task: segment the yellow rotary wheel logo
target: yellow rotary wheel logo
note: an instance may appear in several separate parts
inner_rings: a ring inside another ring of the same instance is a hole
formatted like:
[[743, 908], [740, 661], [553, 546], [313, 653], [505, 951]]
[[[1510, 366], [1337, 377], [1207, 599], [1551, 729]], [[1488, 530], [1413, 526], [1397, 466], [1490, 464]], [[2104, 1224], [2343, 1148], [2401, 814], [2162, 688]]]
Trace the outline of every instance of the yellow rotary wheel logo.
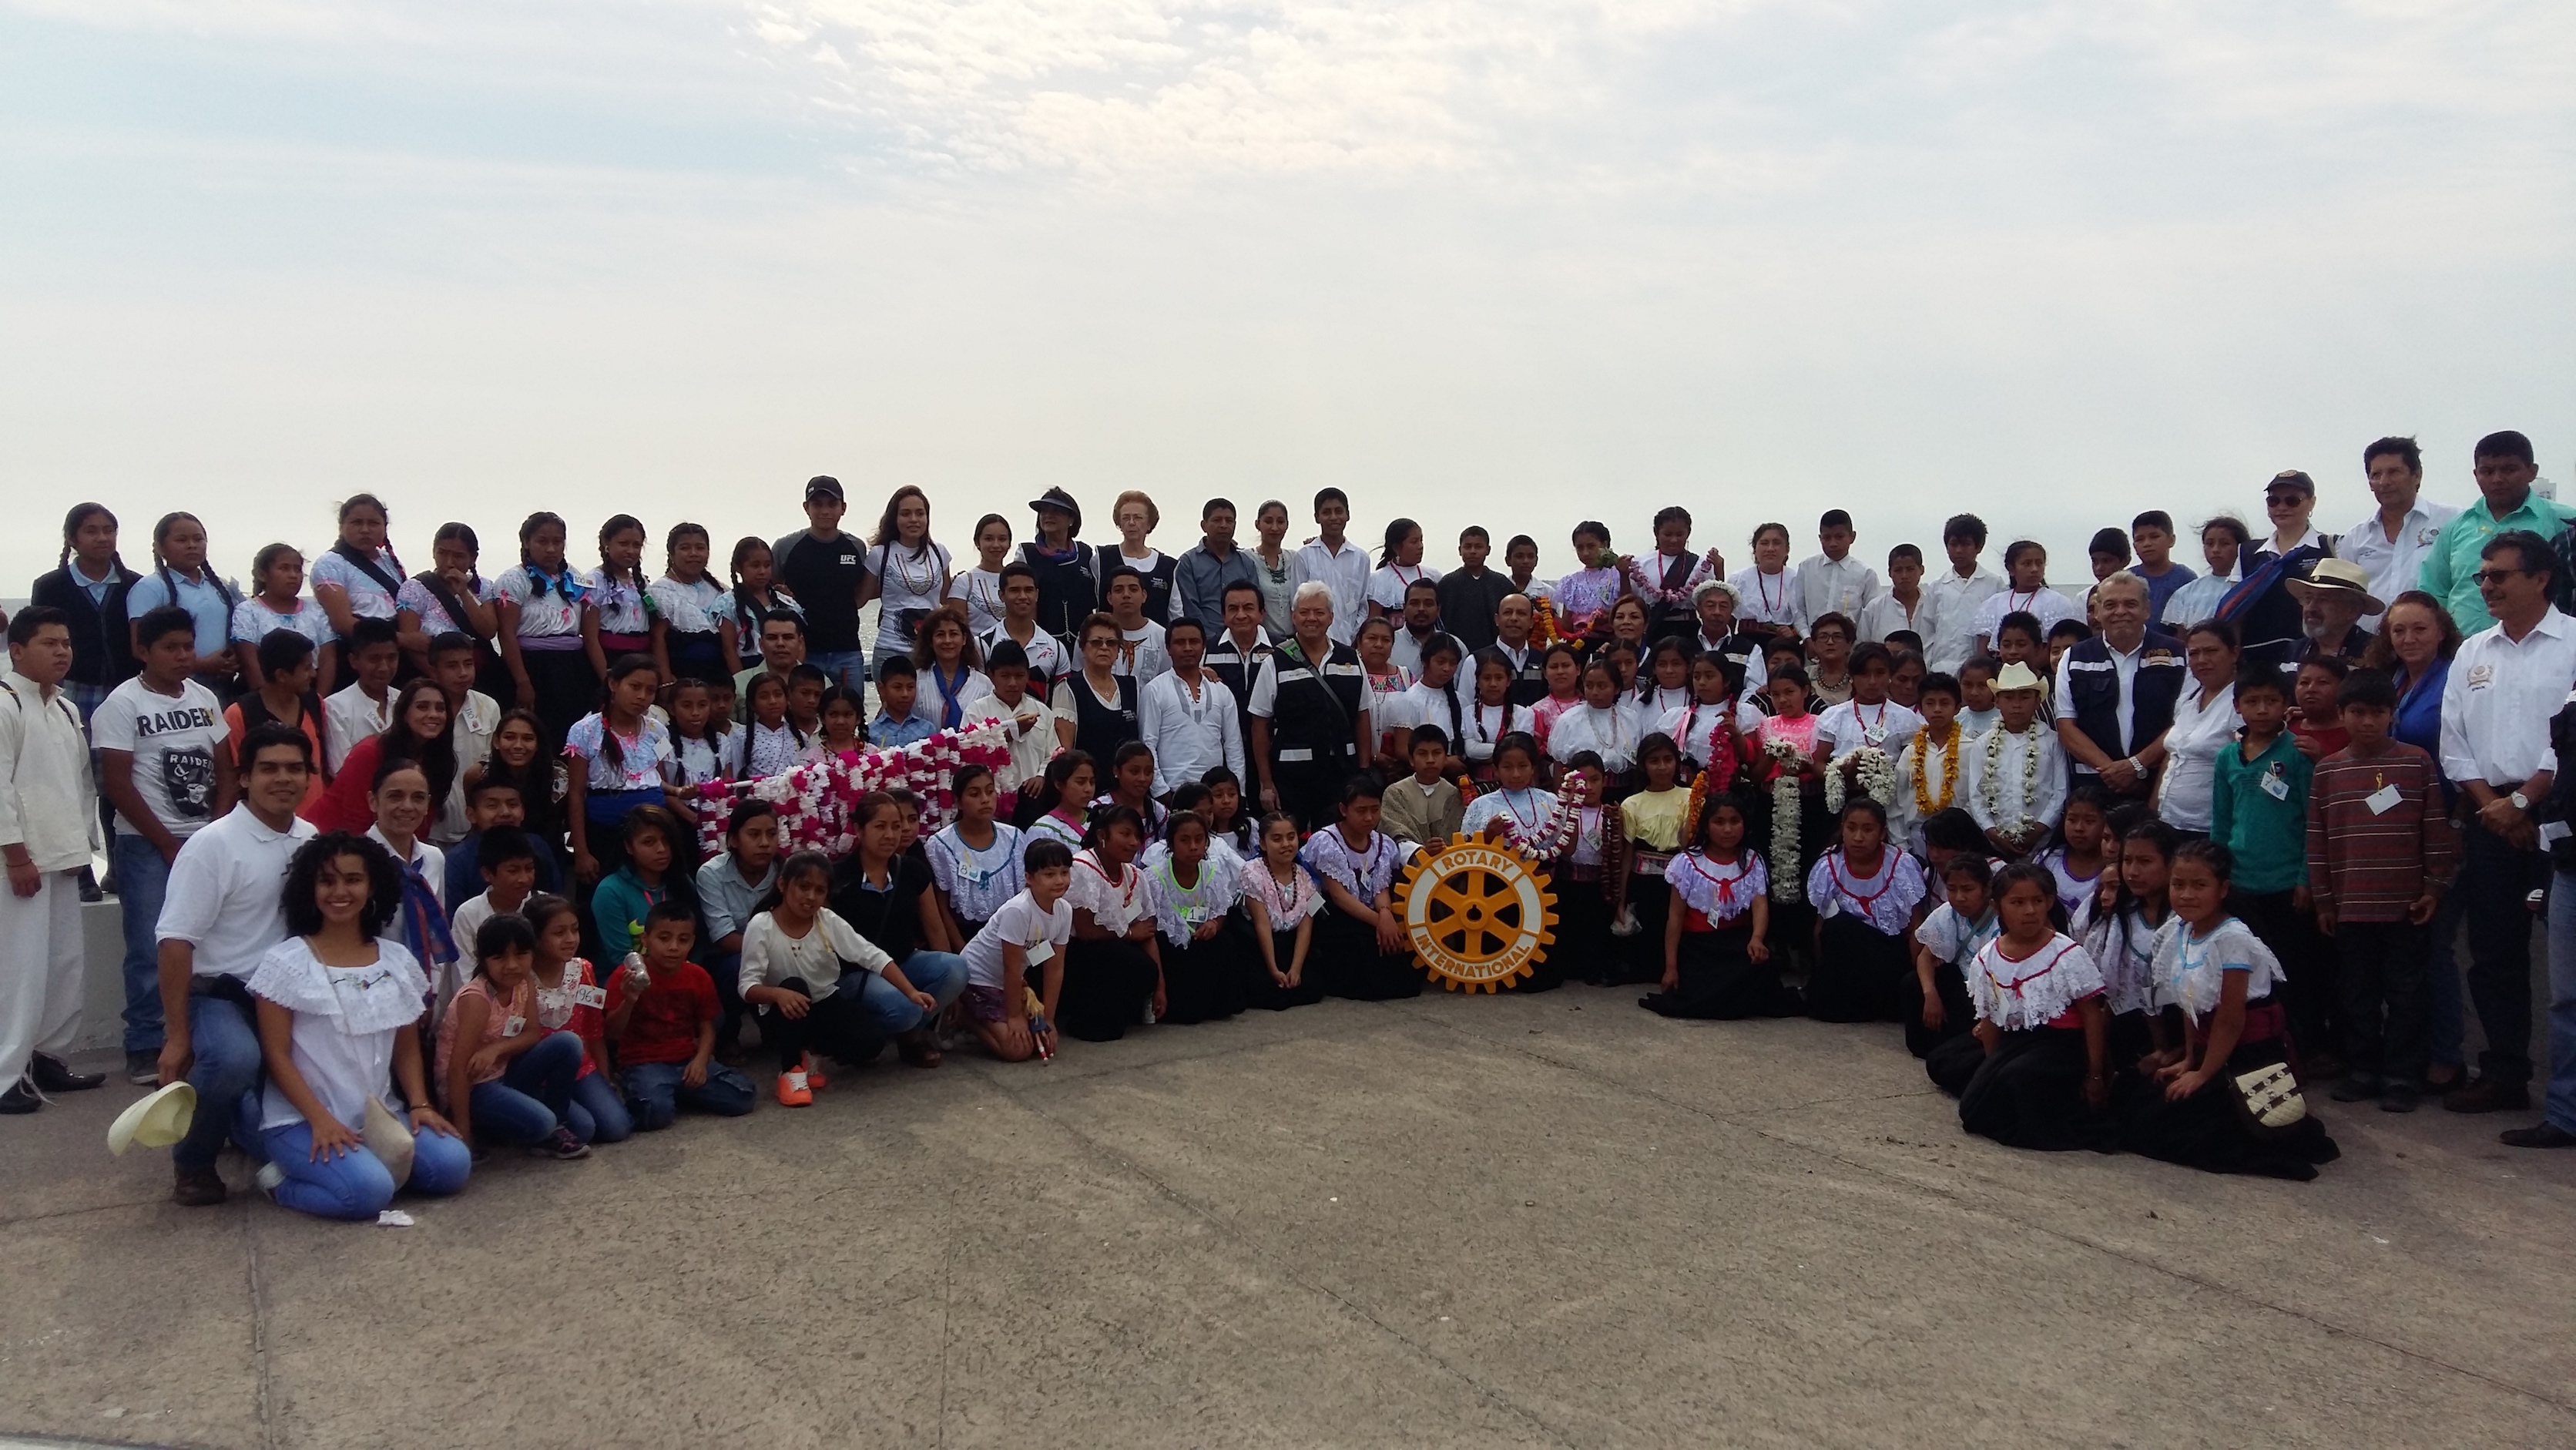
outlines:
[[1469, 837], [1461, 837], [1410, 864], [1395, 887], [1403, 922], [1415, 955], [1450, 989], [1497, 991], [1517, 977], [1527, 976], [1552, 943], [1556, 916], [1548, 877], [1516, 852]]

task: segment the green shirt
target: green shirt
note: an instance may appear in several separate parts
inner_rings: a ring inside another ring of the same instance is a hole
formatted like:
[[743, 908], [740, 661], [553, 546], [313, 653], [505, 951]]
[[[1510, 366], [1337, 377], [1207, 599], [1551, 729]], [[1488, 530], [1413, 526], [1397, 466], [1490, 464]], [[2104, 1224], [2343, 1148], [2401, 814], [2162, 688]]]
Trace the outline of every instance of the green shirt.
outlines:
[[2475, 582], [2483, 549], [2496, 534], [2517, 529], [2528, 530], [2551, 542], [2576, 518], [2576, 510], [2541, 497], [2535, 489], [2515, 509], [2498, 519], [2483, 497], [2444, 525], [2420, 567], [2419, 586], [2443, 603], [2464, 637], [2478, 633], [2494, 625]]
[[2236, 861], [2231, 885], [2250, 893], [2266, 894], [2292, 890], [2307, 883], [2306, 828], [2313, 763], [2298, 749], [2292, 732], [2285, 729], [2251, 762], [2243, 758], [2242, 735], [2218, 755], [2213, 795], [2211, 838], [2229, 849]]

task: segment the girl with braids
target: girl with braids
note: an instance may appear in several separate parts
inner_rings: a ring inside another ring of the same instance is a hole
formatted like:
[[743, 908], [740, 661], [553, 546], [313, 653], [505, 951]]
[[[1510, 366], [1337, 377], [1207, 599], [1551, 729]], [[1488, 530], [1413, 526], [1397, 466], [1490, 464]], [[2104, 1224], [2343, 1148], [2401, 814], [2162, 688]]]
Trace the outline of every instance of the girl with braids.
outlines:
[[266, 683], [258, 663], [259, 645], [272, 632], [283, 630], [310, 639], [316, 648], [319, 677], [316, 689], [325, 696], [332, 690], [339, 643], [322, 608], [300, 599], [305, 575], [303, 555], [292, 546], [281, 542], [265, 546], [255, 555], [252, 570], [253, 592], [235, 604], [227, 637], [248, 693], [257, 693]]
[[674, 754], [665, 725], [650, 712], [657, 679], [651, 658], [638, 652], [620, 656], [609, 669], [596, 712], [582, 717], [566, 734], [563, 753], [570, 767], [566, 808], [577, 879], [591, 884], [617, 868], [623, 854], [617, 846], [624, 817], [640, 807], [666, 804], [665, 771]]
[[1418, 524], [1410, 518], [1398, 518], [1387, 524], [1377, 567], [1370, 576], [1367, 588], [1367, 606], [1370, 617], [1402, 620], [1405, 594], [1414, 583], [1428, 581], [1437, 584], [1443, 572], [1424, 563], [1424, 533]]
[[733, 763], [737, 779], [758, 780], [793, 769], [804, 757], [813, 738], [791, 719], [787, 686], [780, 677], [763, 672], [754, 678], [746, 704], [750, 720], [741, 741], [741, 757]]
[[138, 659], [142, 653], [133, 636], [134, 624], [153, 608], [174, 604], [187, 609], [195, 623], [197, 660], [191, 675], [228, 703], [240, 694], [237, 665], [229, 646], [231, 618], [239, 595], [207, 565], [207, 531], [192, 513], [175, 512], [165, 515], [155, 526], [152, 549], [153, 569], [127, 589], [127, 649]]
[[330, 550], [314, 562], [312, 572], [314, 599], [324, 609], [340, 639], [348, 639], [358, 618], [396, 619], [403, 569], [388, 540], [389, 515], [383, 503], [373, 494], [361, 493], [344, 500], [338, 511], [338, 536]]
[[1639, 1005], [1666, 1017], [1729, 1020], [1792, 1015], [1800, 1009], [1797, 994], [1783, 985], [1768, 947], [1768, 873], [1762, 857], [1747, 842], [1749, 822], [1744, 799], [1729, 790], [1711, 793], [1699, 811], [1692, 848], [1673, 857], [1666, 874], [1673, 905], [1662, 930], [1663, 968], [1659, 991], [1640, 999]]
[[497, 651], [498, 616], [493, 603], [498, 593], [498, 581], [479, 575], [479, 538], [469, 525], [452, 521], [442, 524], [434, 534], [432, 568], [404, 581], [395, 597], [398, 642], [416, 670], [428, 674], [431, 643], [445, 635], [462, 634], [476, 642], [475, 688], [497, 700], [510, 697], [510, 677]]
[[681, 522], [666, 535], [666, 570], [647, 590], [656, 607], [650, 628], [657, 668], [667, 684], [686, 679], [712, 680], [737, 674], [742, 668], [738, 637], [726, 610], [727, 591], [708, 574], [711, 544], [707, 530], [697, 523]]
[[1134, 862], [1142, 841], [1142, 820], [1132, 807], [1111, 804], [1094, 811], [1086, 847], [1074, 857], [1071, 882], [1064, 899], [1075, 908], [1055, 1020], [1065, 1034], [1087, 1042], [1117, 1040], [1149, 1010], [1158, 1016], [1168, 1008], [1154, 916], [1152, 885]]
[[641, 565], [646, 533], [640, 521], [629, 514], [617, 514], [605, 521], [597, 534], [601, 563], [583, 577], [589, 592], [583, 624], [583, 645], [594, 671], [605, 679], [611, 659], [636, 653], [652, 659], [658, 609], [647, 591]]
[[1697, 698], [1690, 682], [1691, 655], [1679, 637], [1668, 636], [1656, 641], [1649, 647], [1644, 665], [1635, 684], [1635, 695], [1642, 719], [1651, 725], [1676, 709], [1686, 709]]
[[1691, 704], [1664, 712], [1654, 723], [1653, 730], [1672, 739], [1689, 771], [1706, 771], [1712, 791], [1732, 788], [1746, 768], [1748, 757], [1741, 728], [1747, 713], [1740, 704], [1739, 671], [1731, 660], [1711, 650], [1690, 661], [1688, 676], [1692, 693]]
[[2055, 881], [2044, 868], [2025, 862], [2007, 866], [1993, 876], [1991, 894], [2001, 933], [1978, 950], [1965, 974], [1969, 1003], [1976, 1019], [1972, 1033], [1935, 1046], [1925, 1060], [1927, 1073], [1938, 1086], [1959, 1095], [1962, 1129], [2013, 1147], [2050, 1151], [2105, 1146], [2108, 1126], [2099, 1116], [2107, 1104], [2110, 1084], [2102, 977], [2084, 948], [2055, 929]]
[[1516, 673], [1510, 658], [1493, 646], [1476, 654], [1473, 707], [1462, 716], [1463, 731], [1453, 739], [1453, 749], [1464, 762], [1470, 779], [1479, 787], [1490, 786], [1495, 780], [1494, 760], [1499, 743], [1512, 734], [1525, 732], [1533, 728], [1527, 713], [1511, 704], [1511, 690]]
[[890, 496], [871, 542], [877, 549], [858, 595], [861, 606], [873, 599], [881, 603], [874, 657], [911, 652], [923, 620], [942, 603], [948, 592], [951, 564], [950, 552], [929, 537], [930, 504], [925, 493], [918, 486], [904, 485]]
[[30, 604], [62, 610], [69, 622], [73, 645], [73, 667], [62, 683], [86, 722], [117, 684], [138, 671], [131, 649], [126, 598], [137, 576], [123, 564], [117, 545], [119, 521], [104, 505], [86, 501], [71, 507], [64, 520], [58, 568], [34, 580]]
[[565, 523], [559, 515], [541, 510], [528, 516], [519, 529], [520, 559], [495, 582], [498, 639], [517, 705], [538, 714], [549, 742], [561, 742], [572, 725], [591, 709], [600, 677], [583, 645], [592, 629], [589, 588], [567, 564]]
[[1034, 814], [1024, 829], [1033, 838], [1046, 837], [1077, 851], [1086, 843], [1089, 832], [1090, 807], [1097, 780], [1097, 768], [1091, 755], [1079, 749], [1067, 749], [1050, 760], [1045, 768], [1040, 789], [1028, 802]]
[[2070, 928], [2093, 957], [2105, 981], [2114, 1062], [2125, 1067], [2174, 1041], [2162, 1017], [2152, 1005], [2156, 935], [2170, 916], [2167, 885], [2174, 854], [2183, 839], [2175, 829], [2158, 819], [2132, 820], [2113, 845], [2092, 898]]
[[770, 614], [783, 609], [802, 617], [802, 607], [790, 592], [775, 582], [775, 563], [771, 544], [757, 537], [745, 536], [734, 544], [729, 563], [730, 593], [723, 606], [733, 628], [737, 654], [757, 652], [760, 622]]

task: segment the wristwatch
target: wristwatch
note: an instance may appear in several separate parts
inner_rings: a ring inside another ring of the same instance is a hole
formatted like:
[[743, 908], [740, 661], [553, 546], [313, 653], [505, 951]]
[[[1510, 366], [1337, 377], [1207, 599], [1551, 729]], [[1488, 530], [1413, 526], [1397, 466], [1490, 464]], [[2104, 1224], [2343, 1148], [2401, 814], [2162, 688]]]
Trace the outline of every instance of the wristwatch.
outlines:
[[2517, 789], [2509, 794], [2507, 798], [2512, 806], [2519, 812], [2528, 813], [2531, 807], [2531, 803], [2521, 790]]

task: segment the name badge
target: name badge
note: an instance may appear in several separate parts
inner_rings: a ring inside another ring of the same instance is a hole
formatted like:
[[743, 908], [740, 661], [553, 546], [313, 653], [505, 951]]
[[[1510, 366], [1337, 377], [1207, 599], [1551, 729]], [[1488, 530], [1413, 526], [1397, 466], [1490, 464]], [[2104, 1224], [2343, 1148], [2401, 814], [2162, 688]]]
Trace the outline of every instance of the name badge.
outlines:
[[608, 996], [604, 989], [594, 985], [576, 986], [573, 994], [576, 1005], [597, 1008], [604, 1008]]
[[2394, 785], [2385, 785], [2365, 798], [2364, 803], [2373, 815], [2382, 814], [2398, 805], [2402, 797], [2399, 788]]
[[1029, 945], [1026, 952], [1027, 965], [1038, 966], [1051, 959], [1053, 952], [1052, 944], [1043, 939]]
[[2262, 790], [2277, 801], [2287, 801], [2289, 794], [2289, 788], [2284, 778], [2277, 774], [2266, 774], [2260, 782]]
[[2539, 840], [2545, 845], [2550, 845], [2576, 834], [2565, 821], [2550, 821], [2539, 824]]
[[2487, 688], [2491, 685], [2494, 677], [2494, 666], [2487, 664], [2479, 664], [2472, 667], [2468, 674], [2467, 685], [2471, 690]]
[[503, 1036], [508, 1037], [514, 1037], [520, 1034], [526, 1026], [526, 1017], [518, 1015], [513, 1015], [506, 1019]]

